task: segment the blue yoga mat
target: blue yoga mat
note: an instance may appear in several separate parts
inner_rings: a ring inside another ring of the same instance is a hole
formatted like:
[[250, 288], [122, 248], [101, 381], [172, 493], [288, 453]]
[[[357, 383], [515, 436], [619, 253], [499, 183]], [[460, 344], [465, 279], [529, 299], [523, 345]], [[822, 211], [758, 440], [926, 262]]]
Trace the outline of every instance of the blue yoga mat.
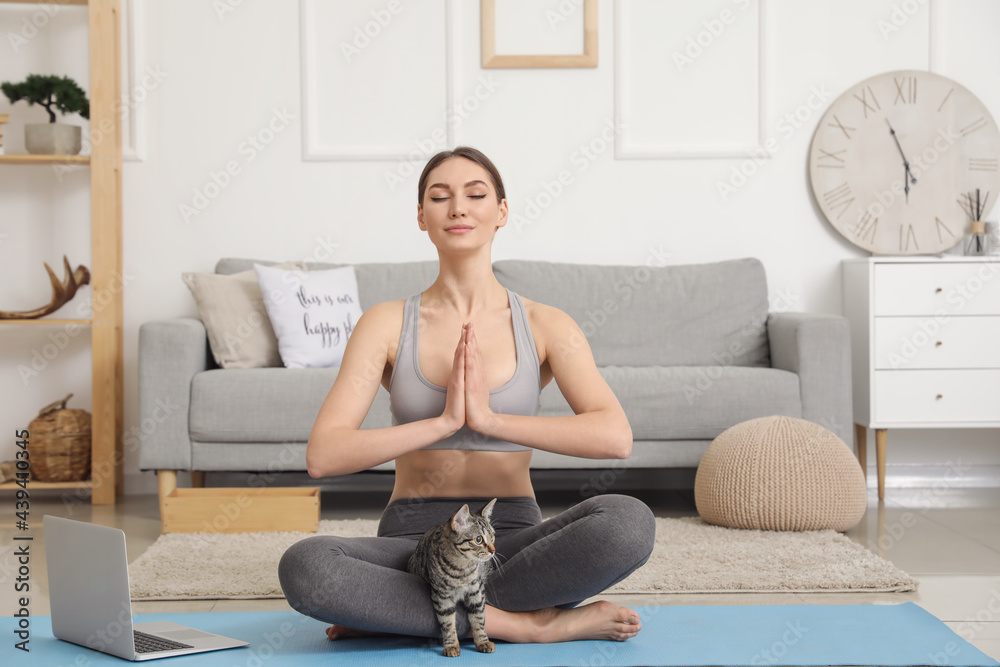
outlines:
[[[442, 656], [440, 640], [400, 637], [328, 640], [325, 633], [326, 624], [293, 611], [135, 614], [135, 622], [171, 621], [251, 642], [249, 647], [169, 658], [169, 667], [203, 665], [248, 667], [343, 664], [377, 667], [388, 665], [484, 665], [492, 667], [521, 667], [563, 665], [583, 666], [750, 665], [905, 665], [1000, 666], [914, 602], [897, 605], [634, 606], [644, 625], [638, 636], [625, 642], [583, 641], [552, 644], [511, 644], [498, 641], [495, 654], [479, 654], [470, 640], [463, 640], [461, 655], [454, 659]], [[14, 649], [16, 618], [0, 618], [0, 633], [4, 637], [0, 653], [0, 665], [123, 665], [126, 661], [52, 638], [50, 616], [31, 617], [30, 654]]]

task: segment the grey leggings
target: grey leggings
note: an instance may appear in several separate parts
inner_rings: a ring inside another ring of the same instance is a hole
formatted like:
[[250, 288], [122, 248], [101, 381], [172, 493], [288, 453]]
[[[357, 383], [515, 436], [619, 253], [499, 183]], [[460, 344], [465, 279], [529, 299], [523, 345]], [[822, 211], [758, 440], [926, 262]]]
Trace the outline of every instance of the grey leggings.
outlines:
[[[655, 523], [653, 513], [644, 503], [627, 495], [604, 495], [588, 498], [544, 522], [533, 497], [507, 497], [498, 499], [490, 519], [496, 533], [495, 548], [502, 565], [491, 572], [486, 591], [486, 604], [509, 611], [526, 611], [555, 606], [569, 608], [619, 582], [647, 561], [654, 545]], [[356, 629], [427, 637], [440, 637], [440, 629], [431, 603], [429, 586], [423, 579], [406, 571], [407, 562], [422, 534], [432, 526], [442, 524], [464, 503], [477, 513], [491, 498], [424, 498], [390, 502], [382, 514], [376, 537], [346, 537], [319, 535], [303, 539], [287, 549], [279, 563], [279, 581], [288, 602], [295, 610], [322, 621]], [[461, 607], [456, 619], [459, 638], [467, 636], [471, 628]]]

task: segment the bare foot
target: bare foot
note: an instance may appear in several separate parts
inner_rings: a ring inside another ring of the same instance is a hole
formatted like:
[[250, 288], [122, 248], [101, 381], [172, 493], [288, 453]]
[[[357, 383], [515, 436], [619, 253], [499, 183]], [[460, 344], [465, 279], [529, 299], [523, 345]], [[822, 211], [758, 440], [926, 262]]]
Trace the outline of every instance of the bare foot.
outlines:
[[359, 637], [387, 636], [391, 636], [390, 633], [385, 633], [352, 629], [344, 626], [334, 625], [326, 630], [327, 635], [330, 640]]
[[572, 641], [579, 640], [609, 640], [624, 641], [637, 635], [641, 628], [641, 624], [638, 614], [633, 610], [603, 600], [586, 605], [569, 609], [548, 608], [534, 612], [539, 633], [538, 638], [539, 643]]
[[490, 637], [515, 642], [548, 643], [581, 640], [606, 640], [625, 641], [637, 635], [642, 628], [638, 614], [633, 610], [603, 600], [570, 609], [548, 608], [530, 612], [505, 612], [487, 605], [487, 633]]

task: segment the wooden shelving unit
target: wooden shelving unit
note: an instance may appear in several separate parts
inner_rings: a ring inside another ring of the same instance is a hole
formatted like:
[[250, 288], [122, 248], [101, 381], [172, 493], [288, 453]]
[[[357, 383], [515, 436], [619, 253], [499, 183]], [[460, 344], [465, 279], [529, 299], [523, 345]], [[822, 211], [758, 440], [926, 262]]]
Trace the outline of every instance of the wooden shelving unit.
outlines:
[[[65, 482], [51, 482], [29, 481], [28, 487], [29, 491], [43, 489], [57, 489], [92, 488], [92, 481], [88, 480], [87, 481]], [[0, 485], [0, 489], [15, 489], [22, 488], [13, 482], [8, 482]]]
[[[39, 326], [76, 324], [91, 327], [92, 372], [92, 478], [86, 481], [61, 483], [29, 482], [29, 489], [89, 489], [92, 504], [113, 504], [122, 492], [123, 378], [122, 340], [122, 165], [121, 126], [114, 105], [121, 95], [120, 0], [70, 0], [62, 4], [86, 5], [88, 14], [90, 128], [102, 128], [98, 139], [91, 142], [90, 156], [1, 155], [0, 165], [50, 165], [55, 164], [89, 166], [91, 179], [91, 289], [94, 296], [92, 318], [86, 319], [7, 320], [2, 324]], [[4, 3], [35, 4], [46, 0], [0, 0]], [[17, 488], [13, 483], [5, 483], [0, 489]]]
[[[76, 165], [82, 166], [89, 165], [91, 160], [89, 155], [75, 155], [55, 156], [23, 154], [4, 154], [0, 156], [0, 164], [53, 164]], [[8, 2], [8, 0], [0, 0], [0, 2]]]
[[90, 326], [93, 320], [87, 319], [50, 319], [42, 318], [40, 319], [10, 319], [0, 320], [0, 325], [8, 324], [19, 325], [71, 325]]

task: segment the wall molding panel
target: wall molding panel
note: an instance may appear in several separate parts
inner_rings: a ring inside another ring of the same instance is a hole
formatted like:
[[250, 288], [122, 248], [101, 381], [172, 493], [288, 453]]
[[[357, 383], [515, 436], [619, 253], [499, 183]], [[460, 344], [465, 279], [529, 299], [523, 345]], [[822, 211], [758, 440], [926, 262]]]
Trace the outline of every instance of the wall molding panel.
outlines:
[[[429, 141], [434, 141], [436, 151], [454, 144], [454, 129], [445, 120], [454, 103], [456, 85], [454, 61], [456, 51], [455, 0], [436, 0], [419, 3], [420, 15], [407, 2], [396, 16], [389, 13], [385, 4], [372, 5], [362, 21], [332, 24], [330, 13], [346, 6], [354, 7], [356, 3], [326, 3], [315, 0], [300, 0], [300, 54], [303, 121], [302, 160], [335, 161], [379, 160], [409, 160], [416, 150], [425, 153]], [[390, 66], [396, 76], [373, 85], [362, 73], [367, 65], [384, 74], [388, 62], [377, 60], [390, 49], [379, 49], [380, 41], [407, 40], [424, 45], [443, 44], [443, 49], [436, 54], [426, 47], [410, 49], [414, 57], [393, 60]], [[363, 108], [381, 110], [385, 117], [373, 123], [370, 114], [352, 108], [350, 100], [364, 100]], [[437, 86], [436, 94], [413, 94], [414, 89]], [[441, 21], [426, 18], [434, 4], [438, 5]], [[439, 29], [438, 35], [420, 30], [421, 19], [428, 30]], [[345, 47], [357, 64], [352, 65], [344, 54]], [[352, 117], [366, 121], [352, 124]]]
[[122, 0], [121, 5], [123, 14], [121, 25], [123, 33], [121, 37], [122, 63], [122, 84], [121, 97], [128, 110], [122, 117], [122, 153], [123, 161], [144, 161], [146, 157], [146, 99], [151, 91], [145, 91], [143, 99], [133, 99], [133, 93], [138, 90], [147, 68], [145, 43], [144, 3], [133, 0]]
[[[744, 158], [751, 155], [770, 157], [764, 146], [766, 138], [767, 57], [765, 24], [767, 16], [765, 0], [747, 0], [756, 7], [740, 10], [737, 4], [729, 3], [713, 13], [703, 1], [687, 0], [687, 13], [701, 12], [704, 17], [694, 28], [665, 40], [661, 29], [657, 42], [656, 31], [648, 28], [650, 21], [644, 21], [638, 16], [641, 12], [637, 0], [617, 0], [615, 4], [614, 31], [614, 103], [616, 123], [623, 128], [616, 144], [615, 159]], [[735, 48], [733, 34], [749, 12], [756, 16], [755, 45], [742, 47], [743, 58], [734, 59], [746, 67], [748, 62], [755, 64], [755, 89], [733, 99], [734, 116], [755, 117], [756, 121], [727, 136], [719, 131], [728, 101], [719, 93], [726, 88], [748, 87], [743, 80], [744, 69], [712, 67], [711, 60], [723, 52]], [[688, 88], [710, 91], [701, 100], [687, 96], [675, 106], [670, 99], [670, 77], [679, 82], [688, 82]], [[692, 127], [690, 120], [671, 115], [674, 109], [682, 106], [697, 109], [710, 125]], [[640, 50], [649, 56], [648, 77], [633, 52]], [[649, 102], [649, 88], [659, 85], [662, 89], [660, 99]], [[671, 70], [683, 71], [684, 62], [691, 61], [684, 79]], [[669, 52], [663, 51], [664, 42], [673, 45]], [[678, 49], [685, 43], [688, 49]]]

